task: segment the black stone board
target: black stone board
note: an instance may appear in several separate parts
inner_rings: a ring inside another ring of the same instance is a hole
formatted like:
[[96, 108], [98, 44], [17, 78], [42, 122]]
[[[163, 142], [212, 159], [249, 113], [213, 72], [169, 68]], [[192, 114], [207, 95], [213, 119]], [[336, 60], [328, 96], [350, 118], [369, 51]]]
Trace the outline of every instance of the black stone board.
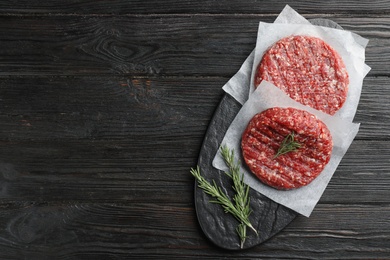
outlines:
[[[232, 184], [230, 178], [223, 173], [212, 166], [212, 161], [229, 126], [241, 108], [241, 104], [228, 94], [224, 94], [214, 114], [207, 131], [199, 154], [198, 165], [201, 170], [201, 174], [209, 181], [213, 180], [226, 192], [230, 195], [234, 194], [232, 188]], [[247, 237], [243, 250], [260, 244], [275, 235], [288, 225], [298, 214], [290, 209], [271, 200], [253, 189], [250, 189], [250, 206], [253, 211], [250, 217], [251, 223], [258, 232], [258, 236], [251, 229], [247, 229]], [[229, 214], [224, 212], [221, 206], [217, 204], [209, 202], [211, 197], [205, 194], [198, 186], [195, 180], [195, 190], [194, 195], [196, 211], [199, 223], [206, 236], [217, 246], [225, 249], [234, 250], [240, 250], [240, 241], [236, 231], [238, 221]], [[324, 19], [314, 19], [309, 21], [315, 25], [325, 26], [335, 28], [342, 29], [339, 25], [330, 20]]]

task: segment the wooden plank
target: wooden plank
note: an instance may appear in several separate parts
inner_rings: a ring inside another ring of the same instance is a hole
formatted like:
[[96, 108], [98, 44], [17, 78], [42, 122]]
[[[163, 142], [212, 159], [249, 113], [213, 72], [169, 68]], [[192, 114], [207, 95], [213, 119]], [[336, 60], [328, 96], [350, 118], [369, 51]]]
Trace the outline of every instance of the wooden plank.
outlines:
[[[0, 140], [11, 142], [38, 142], [54, 140], [70, 141], [82, 139], [87, 141], [102, 140], [131, 140], [136, 143], [149, 142], [148, 137], [157, 143], [174, 139], [178, 136], [199, 140], [204, 134], [215, 109], [224, 93], [221, 88], [230, 79], [219, 77], [206, 78], [188, 77], [155, 78], [98, 77], [3, 77], [0, 81], [0, 118], [2, 123], [0, 127]], [[389, 77], [367, 77], [365, 81], [355, 121], [362, 124], [357, 139], [390, 139], [390, 132], [389, 108], [385, 105], [390, 98]]]
[[388, 107], [388, 101], [390, 77], [367, 77], [364, 81], [361, 95], [356, 115], [353, 122], [361, 123], [359, 132], [356, 138], [359, 139], [363, 139], [388, 140], [390, 136], [389, 133], [390, 125], [387, 125], [387, 122], [390, 122]]
[[146, 143], [148, 138], [159, 139], [152, 142], [171, 140], [178, 135], [185, 137], [199, 137], [203, 135], [214, 110], [223, 94], [222, 86], [228, 80], [224, 78], [171, 78], [161, 79], [114, 77], [84, 77], [80, 78], [58, 77], [33, 77], [9, 78], [5, 77], [0, 82], [0, 116], [2, 123], [0, 127], [0, 139], [12, 141], [23, 140], [73, 140], [84, 139], [92, 141], [105, 139], [114, 140], [132, 139], [137, 143], [139, 138], [143, 138]]
[[[347, 202], [348, 201], [361, 201], [361, 203], [382, 203], [388, 200], [384, 197], [389, 197], [389, 191], [387, 182], [389, 181], [388, 174], [388, 170], [390, 166], [388, 147], [388, 141], [377, 141], [355, 140], [345, 156], [342, 160], [338, 168], [319, 202], [324, 203], [336, 203], [339, 201]], [[379, 154], [384, 155], [379, 158]], [[345, 196], [349, 198], [342, 198]]]
[[309, 258], [314, 255], [323, 259], [331, 259], [386, 258], [390, 252], [388, 223], [390, 209], [388, 205], [319, 205], [310, 218], [299, 217], [283, 231], [270, 240], [254, 248], [237, 253], [219, 250], [206, 239], [198, 227], [193, 205], [181, 204], [173, 206], [154, 203], [137, 204], [89, 203], [43, 204], [27, 201], [19, 203], [0, 203], [0, 222], [6, 224], [7, 228], [0, 230], [0, 259], [15, 258], [86, 258], [95, 257], [109, 259], [113, 256], [133, 259], [148, 258], [158, 259], [162, 257], [172, 259], [194, 258], [211, 259], [233, 256], [238, 259], [259, 258]]
[[[90, 144], [82, 141], [78, 145], [62, 143], [53, 143], [51, 148], [43, 142], [33, 146], [16, 144], [7, 146], [7, 150], [0, 153], [2, 160], [0, 167], [2, 171], [0, 178], [2, 184], [0, 194], [3, 199], [25, 200], [32, 197], [39, 201], [72, 200], [87, 201], [91, 199], [95, 201], [122, 200], [144, 203], [152, 200], [157, 203], [188, 203], [192, 201], [193, 180], [189, 173], [190, 167], [194, 167], [196, 162], [197, 150], [189, 149], [182, 151], [181, 138], [175, 142], [167, 142], [153, 146], [152, 144], [134, 146], [131, 141], [127, 144], [107, 142]], [[321, 200], [324, 203], [373, 203], [389, 203], [388, 189], [389, 181], [387, 177], [389, 142], [355, 141], [347, 155], [341, 163]], [[148, 157], [136, 157], [142, 149], [152, 151]], [[184, 144], [190, 147], [196, 147], [196, 142], [191, 141]], [[23, 151], [21, 157], [15, 157], [19, 151]]]
[[[381, 230], [376, 228], [380, 226], [384, 227], [390, 216], [384, 212], [387, 208], [385, 205], [351, 205], [351, 206], [332, 204], [318, 205], [310, 218], [299, 217], [294, 221], [277, 237], [271, 240], [269, 248], [263, 248], [268, 257], [272, 257], [275, 253], [281, 257], [302, 258], [310, 258], [314, 255], [322, 259], [386, 259], [389, 255], [389, 247], [390, 243], [388, 230]], [[278, 250], [279, 246], [284, 246], [284, 250]], [[277, 245], [272, 245], [274, 241]], [[275, 248], [277, 252], [273, 251]]]
[[[90, 201], [116, 201], [123, 200], [135, 203], [144, 203], [151, 202], [168, 204], [192, 202], [194, 180], [189, 173], [189, 169], [195, 166], [198, 150], [191, 148], [183, 150], [183, 146], [196, 147], [196, 139], [185, 142], [183, 137], [178, 137], [176, 141], [168, 141], [157, 144], [134, 145], [132, 141], [112, 142], [80, 142], [76, 145], [62, 142], [48, 144], [40, 143], [32, 145], [15, 143], [6, 145], [7, 149], [0, 152], [1, 161], [0, 165], [1, 173], [0, 178], [1, 186], [0, 195], [3, 200], [27, 200], [32, 197], [38, 201]], [[390, 203], [389, 190], [390, 181], [387, 175], [389, 167], [388, 152], [390, 148], [390, 142], [357, 140], [353, 144], [345, 157], [340, 164], [334, 176], [321, 199], [320, 203], [338, 203], [342, 204], [361, 203]], [[151, 151], [148, 155], [140, 154], [142, 150]], [[22, 156], [17, 157], [18, 152], [22, 152]]]
[[[284, 8], [286, 2], [274, 2], [271, 4], [267, 1], [262, 0], [258, 1], [254, 0], [243, 1], [237, 0], [210, 1], [204, 0], [195, 1], [183, 0], [166, 0], [162, 5], [160, 1], [151, 1], [133, 0], [130, 2], [123, 0], [105, 1], [101, 0], [91, 1], [82, 1], [72, 0], [64, 2], [59, 0], [49, 1], [29, 1], [25, 0], [13, 1], [7, 0], [1, 2], [0, 7], [1, 12], [7, 14], [11, 13], [24, 14], [61, 14], [66, 13], [75, 14], [114, 14], [118, 15], [131, 14], [170, 14], [174, 13], [197, 14], [202, 13], [211, 14], [226, 13], [231, 14], [242, 13], [246, 14], [269, 13], [273, 14], [278, 13]], [[302, 13], [342, 13], [350, 15], [353, 14], [383, 14], [389, 12], [390, 1], [372, 1], [366, 1], [352, 2], [347, 0], [337, 1], [334, 0], [310, 3], [302, 0], [292, 2], [291, 6]]]
[[[228, 52], [231, 59], [235, 57], [236, 61], [228, 60], [222, 63], [231, 62], [237, 69], [254, 46], [254, 41], [256, 33], [257, 21], [253, 20], [252, 26], [246, 22], [246, 18], [238, 18], [235, 23], [223, 24], [227, 20], [220, 17], [178, 17], [174, 16], [165, 18], [157, 17], [140, 17], [136, 16], [126, 17], [57, 17], [25, 17], [21, 19], [17, 17], [0, 17], [0, 30], [4, 32], [0, 39], [0, 75], [16, 74], [20, 75], [51, 74], [66, 75], [79, 74], [83, 75], [102, 74], [165, 75], [173, 74], [178, 75], [186, 74], [208, 76], [214, 74], [212, 67], [218, 67], [219, 60]], [[240, 37], [240, 47], [228, 42], [229, 38]], [[240, 24], [244, 24], [253, 29], [252, 33], [243, 33]], [[232, 35], [228, 36], [220, 31], [229, 31]], [[230, 30], [225, 30], [225, 26], [229, 26]], [[225, 46], [220, 46], [223, 41]]]
[[[203, 77], [216, 76], [230, 77], [236, 72], [255, 46], [258, 21], [272, 22], [274, 17], [265, 16], [219, 15], [194, 15], [145, 16], [131, 15], [118, 17], [112, 16], [27, 16], [22, 19], [18, 16], [0, 16], [0, 29], [3, 33], [0, 38], [0, 75], [108, 75], [171, 76], [199, 76]], [[370, 39], [367, 51], [367, 63], [372, 67], [371, 76], [383, 75], [388, 77], [389, 55], [389, 29], [382, 24], [390, 24], [390, 18], [378, 17], [359, 18], [336, 15], [327, 15], [326, 18], [333, 19], [341, 25]], [[308, 15], [309, 19], [319, 15]]]

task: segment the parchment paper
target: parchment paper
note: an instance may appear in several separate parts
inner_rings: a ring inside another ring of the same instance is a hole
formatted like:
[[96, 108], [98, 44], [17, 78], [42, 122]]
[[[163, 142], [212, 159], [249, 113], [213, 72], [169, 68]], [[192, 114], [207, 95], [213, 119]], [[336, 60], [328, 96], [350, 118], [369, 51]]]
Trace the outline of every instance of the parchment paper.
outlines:
[[[359, 125], [337, 117], [331, 116], [319, 111], [303, 105], [293, 100], [289, 97], [280, 89], [264, 80], [254, 93], [250, 95], [249, 99], [243, 106], [230, 126], [226, 133], [221, 145], [227, 145], [228, 148], [234, 150], [234, 157], [243, 162], [241, 151], [241, 136], [249, 121], [255, 114], [272, 107], [290, 107], [305, 110], [315, 115], [326, 124], [331, 133], [334, 145], [330, 161], [319, 176], [307, 186], [299, 188], [294, 190], [284, 191], [277, 190], [266, 185], [256, 178], [242, 162], [241, 164], [241, 170], [244, 175], [244, 181], [251, 187], [274, 201], [287, 207], [305, 216], [309, 217], [311, 213], [321, 196], [343, 156], [352, 142], [358, 131]], [[218, 152], [213, 161], [213, 166], [218, 169], [226, 171], [226, 166], [219, 152]]]
[[364, 77], [365, 77], [369, 70], [369, 67], [365, 65], [365, 49], [357, 42], [355, 40], [351, 32], [347, 31], [324, 27], [300, 24], [273, 24], [260, 22], [259, 26], [258, 35], [250, 83], [250, 93], [254, 92], [254, 78], [256, 73], [256, 69], [265, 51], [277, 41], [285, 37], [293, 35], [306, 35], [321, 38], [338, 52], [338, 54], [342, 57], [349, 75], [349, 82], [347, 98], [341, 109], [337, 111], [335, 115], [347, 119], [352, 122], [356, 112], [360, 97]]
[[354, 33], [342, 30], [325, 27], [311, 25], [308, 21], [289, 6], [287, 5], [276, 19], [274, 24], [269, 24], [260, 22], [256, 46], [255, 50], [250, 54], [243, 64], [238, 72], [223, 86], [224, 91], [236, 99], [239, 103], [244, 104], [250, 95], [254, 90], [253, 81], [256, 68], [262, 57], [265, 50], [278, 40], [286, 36], [294, 34], [302, 34], [320, 37], [337, 50], [343, 58], [350, 76], [350, 82], [347, 100], [342, 109], [338, 111], [337, 115], [352, 121], [357, 109], [364, 77], [365, 77], [371, 68], [365, 64], [365, 50], [368, 40]]
[[[243, 106], [227, 131], [221, 145], [225, 145], [234, 150], [234, 157], [244, 162], [241, 153], [241, 136], [249, 121], [255, 114], [273, 106], [284, 107], [293, 107], [305, 110], [314, 114], [326, 124], [331, 132], [334, 145], [330, 161], [319, 176], [307, 186], [287, 191], [279, 191], [264, 184], [253, 175], [243, 162], [240, 168], [244, 174], [244, 180], [254, 189], [271, 199], [305, 216], [309, 216], [317, 203], [345, 153], [358, 132], [359, 124], [352, 123], [358, 104], [364, 78], [371, 69], [365, 63], [365, 50], [368, 40], [354, 33], [339, 29], [311, 25], [307, 20], [287, 5], [272, 24], [260, 22], [259, 27], [256, 47], [242, 65], [240, 69], [223, 87], [224, 91], [232, 96]], [[256, 91], [253, 85], [255, 72], [264, 52], [278, 40], [282, 38], [294, 34], [300, 34], [313, 36], [321, 38], [329, 44], [341, 55], [348, 70], [350, 81], [347, 99], [343, 107], [333, 117], [322, 112], [303, 105], [291, 99], [281, 90], [270, 83], [263, 81]], [[221, 170], [227, 170], [224, 161], [218, 151], [213, 161], [213, 166]]]
[[[244, 104], [247, 100], [249, 96], [250, 85], [250, 81], [251, 77], [253, 64], [254, 60], [255, 51], [254, 49], [244, 62], [239, 70], [223, 87], [224, 91], [229, 94], [237, 100], [240, 104]], [[310, 22], [300, 15], [293, 9], [287, 4], [285, 7], [273, 23], [288, 24], [288, 23], [295, 24], [310, 24]]]

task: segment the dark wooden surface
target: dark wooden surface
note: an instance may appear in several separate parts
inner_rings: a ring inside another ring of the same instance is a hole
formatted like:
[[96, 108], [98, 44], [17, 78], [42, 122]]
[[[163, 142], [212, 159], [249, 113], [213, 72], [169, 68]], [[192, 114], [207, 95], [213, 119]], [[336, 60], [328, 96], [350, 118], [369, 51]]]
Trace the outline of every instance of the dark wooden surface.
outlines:
[[367, 49], [367, 62], [372, 68], [365, 82], [355, 122], [361, 122], [361, 129], [310, 218], [298, 217], [283, 231], [265, 243], [245, 251], [232, 252], [219, 249], [206, 239], [197, 222], [193, 201], [194, 181], [188, 170], [196, 165], [204, 134], [223, 93], [221, 87], [235, 73], [254, 47], [258, 21], [272, 22], [286, 3], [262, 0], [234, 1], [127, 1], [75, 1], [0, 1], [0, 259], [210, 259], [230, 257], [238, 259], [264, 258], [375, 259], [390, 259], [390, 72], [390, 1], [294, 1], [289, 4], [307, 18], [325, 18], [333, 20], [345, 28], [370, 39]]

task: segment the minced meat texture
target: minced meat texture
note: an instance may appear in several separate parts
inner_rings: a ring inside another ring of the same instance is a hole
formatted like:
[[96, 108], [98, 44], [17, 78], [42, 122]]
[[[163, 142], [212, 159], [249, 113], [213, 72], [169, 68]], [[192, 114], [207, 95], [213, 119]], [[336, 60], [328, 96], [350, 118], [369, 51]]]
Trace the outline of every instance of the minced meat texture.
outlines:
[[[323, 170], [330, 159], [333, 146], [331, 134], [326, 125], [314, 115], [306, 111], [293, 108], [286, 108], [275, 107], [266, 110], [256, 115], [252, 118], [242, 136], [242, 141], [241, 145], [244, 159], [250, 170], [264, 183], [277, 189], [292, 189], [307, 185], [315, 179]], [[281, 144], [285, 138], [289, 133], [294, 133], [294, 139], [300, 144], [300, 148], [294, 151], [289, 152], [274, 158]]]
[[287, 93], [293, 99], [303, 104], [324, 112], [331, 115], [335, 114], [343, 105], [347, 97], [349, 78], [344, 62], [338, 53], [329, 45], [319, 38], [306, 36], [289, 36], [278, 41], [269, 49], [264, 54], [261, 61], [256, 70], [255, 82], [255, 88], [264, 80], [272, 83]]

